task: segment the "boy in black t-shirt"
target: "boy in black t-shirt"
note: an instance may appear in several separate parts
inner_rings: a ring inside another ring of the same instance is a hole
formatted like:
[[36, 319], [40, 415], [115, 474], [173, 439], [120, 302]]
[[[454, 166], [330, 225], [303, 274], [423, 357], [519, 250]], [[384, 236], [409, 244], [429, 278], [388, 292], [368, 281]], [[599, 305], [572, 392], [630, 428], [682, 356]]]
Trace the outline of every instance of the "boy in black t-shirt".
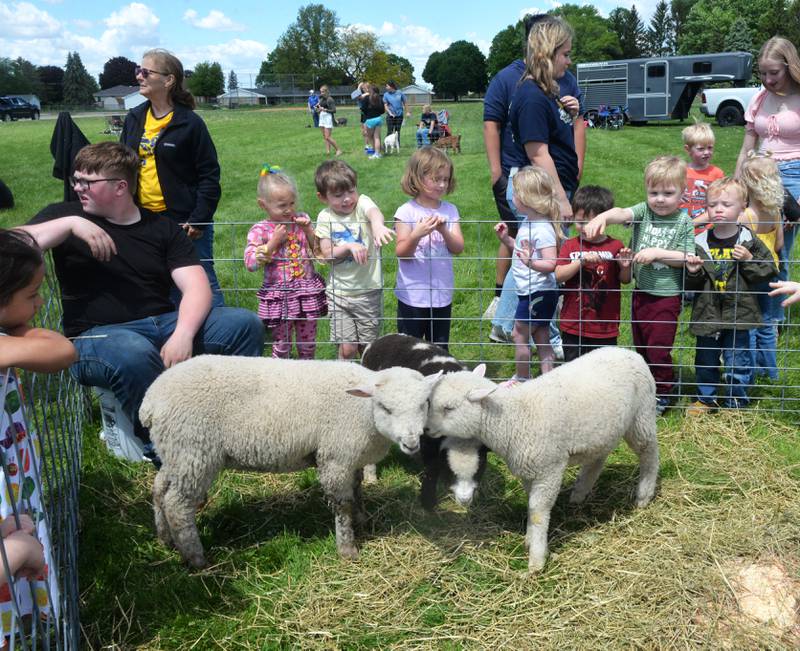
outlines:
[[[743, 407], [749, 403], [748, 388], [752, 381], [752, 356], [749, 343], [749, 330], [761, 324], [761, 312], [755, 295], [749, 287], [768, 282], [776, 273], [772, 257], [766, 246], [748, 229], [737, 222], [746, 205], [746, 190], [740, 182], [731, 178], [724, 178], [711, 183], [706, 194], [708, 219], [713, 228], [696, 235], [696, 255], [687, 256], [685, 279], [686, 288], [694, 292], [690, 330], [697, 338], [695, 361], [698, 400], [687, 410], [687, 415], [695, 416], [714, 411], [718, 400], [724, 407]], [[720, 385], [720, 356], [727, 371], [722, 377], [724, 384]]]

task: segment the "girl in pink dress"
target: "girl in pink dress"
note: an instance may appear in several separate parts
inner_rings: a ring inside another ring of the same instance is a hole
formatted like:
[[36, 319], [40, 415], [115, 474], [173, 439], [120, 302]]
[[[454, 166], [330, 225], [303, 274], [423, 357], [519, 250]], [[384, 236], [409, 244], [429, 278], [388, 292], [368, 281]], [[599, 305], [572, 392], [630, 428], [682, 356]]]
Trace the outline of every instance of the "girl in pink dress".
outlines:
[[296, 212], [297, 191], [294, 181], [278, 168], [265, 165], [261, 172], [258, 185], [258, 204], [267, 214], [268, 218], [255, 224], [249, 231], [244, 256], [246, 268], [250, 271], [264, 270], [264, 281], [257, 293], [259, 300], [258, 316], [272, 335], [272, 357], [289, 358], [293, 332], [299, 359], [312, 359], [315, 355], [317, 319], [327, 315], [324, 279], [315, 271], [312, 261], [319, 247], [308, 214]]

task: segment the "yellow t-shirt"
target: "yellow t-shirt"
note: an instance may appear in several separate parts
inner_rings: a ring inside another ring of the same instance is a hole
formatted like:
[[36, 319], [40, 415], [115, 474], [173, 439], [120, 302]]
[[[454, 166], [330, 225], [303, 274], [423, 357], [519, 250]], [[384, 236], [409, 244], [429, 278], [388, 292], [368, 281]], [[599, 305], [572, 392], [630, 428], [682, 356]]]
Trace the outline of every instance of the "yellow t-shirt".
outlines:
[[779, 256], [775, 249], [778, 227], [773, 228], [772, 230], [765, 233], [757, 233], [758, 223], [758, 219], [753, 210], [749, 207], [744, 210], [744, 218], [747, 220], [746, 223], [757, 237], [766, 245], [772, 255], [772, 256], [777, 267], [779, 264]]
[[155, 118], [150, 108], [146, 116], [145, 126], [139, 146], [139, 153], [141, 165], [138, 188], [139, 202], [142, 207], [153, 212], [162, 212], [166, 210], [166, 205], [158, 177], [155, 156], [155, 146], [161, 134], [173, 117], [172, 111], [160, 119]]

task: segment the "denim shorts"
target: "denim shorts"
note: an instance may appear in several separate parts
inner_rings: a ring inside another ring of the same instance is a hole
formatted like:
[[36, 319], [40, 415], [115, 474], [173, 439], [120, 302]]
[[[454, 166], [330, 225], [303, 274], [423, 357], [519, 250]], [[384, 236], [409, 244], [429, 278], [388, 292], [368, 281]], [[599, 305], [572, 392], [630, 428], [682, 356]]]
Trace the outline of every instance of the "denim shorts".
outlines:
[[560, 293], [556, 290], [543, 290], [531, 294], [527, 296], [519, 296], [519, 300], [515, 314], [515, 320], [524, 322], [537, 327], [548, 326], [555, 313]]

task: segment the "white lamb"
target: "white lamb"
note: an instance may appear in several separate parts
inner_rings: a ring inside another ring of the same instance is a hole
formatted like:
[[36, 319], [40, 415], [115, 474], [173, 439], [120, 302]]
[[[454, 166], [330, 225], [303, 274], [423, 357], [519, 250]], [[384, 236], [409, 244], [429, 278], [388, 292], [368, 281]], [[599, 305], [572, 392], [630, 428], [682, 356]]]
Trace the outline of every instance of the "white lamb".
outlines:
[[154, 481], [153, 494], [156, 527], [160, 539], [167, 545], [174, 544], [185, 561], [198, 568], [206, 564], [194, 517], [219, 471], [226, 467], [274, 472], [290, 472], [317, 465], [320, 484], [334, 511], [337, 549], [342, 557], [354, 559], [358, 555], [352, 521], [360, 517], [361, 467], [384, 458], [393, 441], [407, 454], [416, 453], [426, 420], [429, 395], [439, 376], [423, 377], [420, 373], [403, 367], [374, 372], [352, 363], [332, 361], [297, 361], [208, 355], [196, 357], [166, 370], [149, 388], [140, 407], [140, 419], [149, 430], [163, 464]]
[[655, 384], [647, 365], [636, 352], [610, 347], [596, 350], [531, 381], [506, 390], [482, 376], [486, 368], [480, 365], [473, 373], [461, 372], [444, 375], [434, 388], [426, 431], [428, 435], [479, 439], [506, 461], [511, 472], [521, 479], [528, 495], [528, 518], [526, 542], [529, 548], [529, 572], [543, 569], [547, 554], [547, 534], [551, 509], [557, 497], [567, 465], [580, 464], [581, 470], [571, 492], [570, 503], [581, 503], [595, 484], [607, 456], [623, 437], [640, 459], [639, 477], [635, 503], [640, 507], [647, 505], [655, 494], [659, 463], [656, 429], [656, 403]]

